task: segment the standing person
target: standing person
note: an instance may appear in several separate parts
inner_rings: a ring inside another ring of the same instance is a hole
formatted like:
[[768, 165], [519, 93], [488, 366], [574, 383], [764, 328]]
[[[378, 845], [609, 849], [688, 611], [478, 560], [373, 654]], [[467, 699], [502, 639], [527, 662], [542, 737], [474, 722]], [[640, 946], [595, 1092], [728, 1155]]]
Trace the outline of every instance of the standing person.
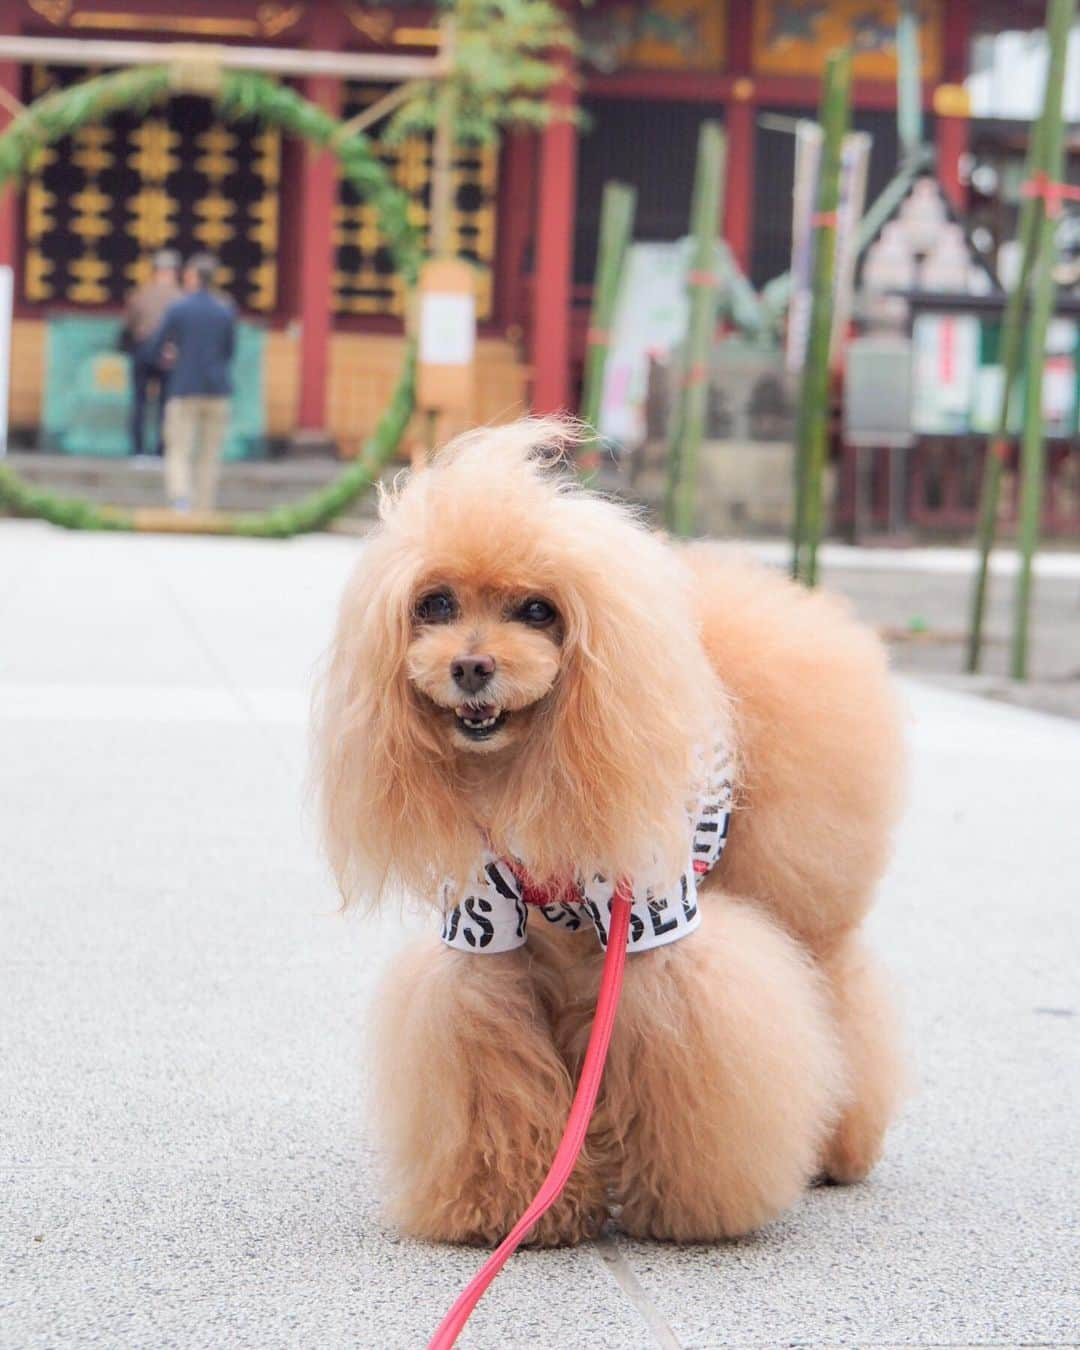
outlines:
[[[221, 450], [228, 427], [231, 388], [230, 367], [235, 345], [235, 318], [232, 306], [212, 293], [211, 288], [218, 261], [206, 253], [194, 255], [185, 265], [183, 277], [186, 294], [168, 309], [153, 340], [153, 351], [159, 361], [166, 350], [175, 353], [169, 375], [165, 430], [165, 476], [168, 495], [174, 510], [189, 511], [193, 503], [201, 510], [213, 509], [216, 494]], [[193, 459], [195, 463], [193, 496]]]
[[149, 457], [145, 448], [145, 428], [147, 408], [151, 387], [155, 395], [156, 454], [161, 455], [163, 448], [163, 425], [167, 371], [158, 360], [151, 359], [152, 341], [167, 310], [182, 294], [179, 282], [180, 256], [173, 250], [161, 250], [153, 256], [151, 280], [129, 294], [126, 309], [126, 335], [132, 359], [132, 396], [130, 428], [131, 452], [133, 457], [144, 462]]

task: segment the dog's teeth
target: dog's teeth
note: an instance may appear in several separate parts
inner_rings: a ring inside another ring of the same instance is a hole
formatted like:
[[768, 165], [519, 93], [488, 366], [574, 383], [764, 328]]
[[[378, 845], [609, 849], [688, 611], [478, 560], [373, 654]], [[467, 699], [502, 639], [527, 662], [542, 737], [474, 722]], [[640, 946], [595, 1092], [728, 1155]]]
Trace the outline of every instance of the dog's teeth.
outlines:
[[501, 711], [493, 715], [483, 718], [470, 717], [463, 709], [457, 709], [457, 715], [464, 725], [471, 730], [484, 730], [492, 728], [498, 723], [501, 716]]

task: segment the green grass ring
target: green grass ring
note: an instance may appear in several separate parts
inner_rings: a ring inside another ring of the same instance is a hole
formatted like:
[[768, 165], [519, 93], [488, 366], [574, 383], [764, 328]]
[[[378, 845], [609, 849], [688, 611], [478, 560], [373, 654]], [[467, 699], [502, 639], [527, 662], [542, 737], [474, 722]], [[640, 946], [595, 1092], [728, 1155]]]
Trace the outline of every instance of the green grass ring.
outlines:
[[[420, 238], [408, 218], [408, 199], [394, 184], [366, 135], [344, 132], [342, 123], [292, 89], [256, 72], [222, 71], [217, 79], [211, 66], [212, 101], [229, 121], [250, 117], [323, 147], [338, 159], [342, 176], [377, 211], [380, 228], [409, 293], [414, 289], [422, 256]], [[179, 92], [194, 92], [181, 63], [127, 69], [92, 78], [41, 97], [17, 116], [0, 136], [0, 191], [24, 177], [37, 150], [122, 109], [145, 110]], [[324, 527], [375, 483], [400, 443], [414, 408], [416, 355], [414, 341], [409, 338], [399, 379], [385, 408], [357, 460], [345, 468], [333, 482], [292, 504], [260, 513], [218, 513], [213, 532], [243, 536], [283, 538]], [[0, 460], [0, 506], [14, 514], [41, 518], [65, 528], [128, 531], [139, 529], [137, 511], [100, 505], [84, 499], [60, 496], [32, 487]]]

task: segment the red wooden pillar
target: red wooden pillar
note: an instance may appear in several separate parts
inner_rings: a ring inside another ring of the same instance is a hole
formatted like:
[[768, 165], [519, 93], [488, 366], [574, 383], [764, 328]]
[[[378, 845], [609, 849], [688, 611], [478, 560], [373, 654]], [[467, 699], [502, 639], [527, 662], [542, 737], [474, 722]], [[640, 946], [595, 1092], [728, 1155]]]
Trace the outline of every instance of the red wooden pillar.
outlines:
[[534, 191], [535, 181], [536, 137], [530, 133], [519, 131], [509, 135], [504, 145], [500, 171], [495, 298], [497, 322], [505, 329], [516, 328], [525, 321], [527, 304], [523, 283], [527, 250], [535, 214]]
[[750, 269], [754, 221], [754, 199], [755, 87], [752, 77], [752, 6], [748, 4], [731, 4], [728, 10], [728, 68], [735, 76], [726, 110], [727, 157], [723, 233], [739, 267], [748, 275]]
[[943, 17], [943, 78], [949, 89], [938, 91], [934, 104], [937, 115], [935, 131], [938, 177], [946, 196], [955, 209], [962, 210], [965, 205], [965, 190], [960, 175], [961, 158], [969, 151], [969, 119], [966, 101], [960, 88], [968, 70], [973, 22], [972, 0], [950, 0]]
[[[533, 314], [533, 411], [540, 413], [558, 412], [570, 406], [570, 334], [573, 250], [576, 191], [577, 129], [566, 116], [554, 118], [545, 128], [541, 137], [535, 282]], [[570, 110], [575, 106], [577, 94], [569, 74], [551, 93], [554, 109]]]
[[[298, 437], [318, 440], [326, 430], [330, 342], [332, 330], [333, 219], [337, 196], [337, 167], [335, 157], [305, 141], [299, 185], [299, 252], [297, 271], [299, 293], [297, 311], [301, 326]], [[338, 7], [319, 3], [313, 10], [307, 45], [315, 50], [340, 51], [346, 40], [344, 12]], [[342, 102], [342, 85], [337, 78], [311, 75], [300, 82], [303, 95], [333, 116], [339, 116]]]
[[747, 77], [735, 80], [732, 97], [726, 112], [727, 138], [727, 157], [723, 233], [738, 265], [745, 274], [749, 274], [753, 235], [755, 106], [752, 100], [753, 84]]
[[[299, 316], [301, 325], [298, 430], [301, 435], [324, 433], [326, 425], [330, 338], [332, 329], [333, 216], [337, 194], [337, 165], [332, 154], [309, 143], [304, 146], [300, 190]], [[341, 85], [336, 78], [320, 76], [304, 80], [304, 95], [334, 116], [340, 115]]]
[[969, 150], [968, 119], [967, 115], [947, 115], [939, 109], [936, 125], [936, 142], [938, 177], [946, 198], [957, 211], [963, 211], [965, 207], [965, 188], [960, 175], [961, 159]]

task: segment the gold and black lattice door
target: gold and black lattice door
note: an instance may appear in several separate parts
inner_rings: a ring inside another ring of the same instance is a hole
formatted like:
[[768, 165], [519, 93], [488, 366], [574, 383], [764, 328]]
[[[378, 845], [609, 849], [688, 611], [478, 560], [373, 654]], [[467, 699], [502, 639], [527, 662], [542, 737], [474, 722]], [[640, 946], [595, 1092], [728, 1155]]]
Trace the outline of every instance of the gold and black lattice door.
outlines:
[[[248, 121], [221, 124], [208, 101], [185, 95], [140, 117], [121, 111], [102, 124], [88, 126], [38, 153], [24, 189], [23, 296], [30, 303], [100, 306], [120, 304], [130, 289], [147, 279], [152, 253], [165, 246], [185, 255], [208, 250], [221, 260], [220, 283], [242, 309], [269, 312], [277, 306], [281, 134]], [[84, 77], [88, 72], [36, 67], [28, 73], [30, 99]]]
[[[377, 212], [343, 181], [339, 188], [334, 224], [335, 262], [333, 277], [334, 310], [340, 314], [401, 316], [404, 311], [404, 289], [378, 225]], [[492, 283], [496, 235], [497, 149], [489, 146], [459, 145], [455, 150], [451, 226], [451, 248], [454, 255], [473, 264], [476, 272], [477, 315], [481, 320], [490, 316], [492, 307]], [[409, 199], [409, 220], [422, 233], [426, 249], [429, 243], [432, 159], [431, 138], [417, 135], [392, 146], [376, 138], [377, 151], [395, 183]], [[343, 118], [350, 119], [384, 94], [385, 89], [352, 83], [347, 89]]]

